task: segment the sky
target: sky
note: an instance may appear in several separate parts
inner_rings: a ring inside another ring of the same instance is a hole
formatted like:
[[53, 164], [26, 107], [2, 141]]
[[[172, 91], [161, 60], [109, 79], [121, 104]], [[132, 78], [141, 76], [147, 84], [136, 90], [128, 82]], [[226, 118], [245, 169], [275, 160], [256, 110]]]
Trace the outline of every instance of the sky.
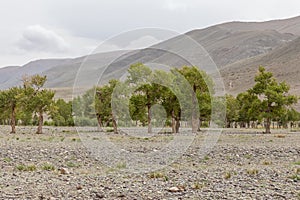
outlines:
[[[287, 18], [300, 15], [300, 0], [250, 0], [157, 0], [42, 0], [1, 0], [0, 13], [0, 67], [9, 66], [23, 65], [33, 60], [48, 58], [65, 58], [83, 56], [91, 53], [99, 45], [110, 38], [131, 30], [146, 28], [156, 28], [172, 30], [179, 33], [183, 33], [195, 29], [204, 28], [212, 25], [230, 21], [262, 21]], [[145, 35], [140, 38], [136, 38], [128, 43], [126, 48], [137, 48], [156, 43], [163, 39]], [[118, 44], [106, 43], [102, 46], [104, 51], [119, 50]]]

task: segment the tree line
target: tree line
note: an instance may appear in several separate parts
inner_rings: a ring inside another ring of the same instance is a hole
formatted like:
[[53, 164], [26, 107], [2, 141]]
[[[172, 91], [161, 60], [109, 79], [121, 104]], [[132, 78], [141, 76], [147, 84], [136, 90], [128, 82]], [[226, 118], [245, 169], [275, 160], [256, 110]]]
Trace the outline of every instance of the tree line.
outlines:
[[272, 122], [274, 128], [275, 121], [280, 129], [282, 127], [287, 128], [289, 122], [291, 123], [291, 127], [295, 126], [297, 121], [300, 121], [300, 113], [298, 112], [292, 107], [298, 100], [297, 96], [288, 94], [290, 87], [286, 82], [282, 82], [278, 83], [271, 72], [267, 72], [264, 67], [259, 67], [259, 71], [255, 78], [255, 85], [246, 91], [239, 94], [235, 98], [231, 95], [226, 96], [227, 109], [226, 120], [226, 127], [230, 128], [239, 126], [243, 128], [256, 128], [260, 123], [265, 129], [265, 133], [270, 133]]
[[[72, 103], [68, 101], [68, 103], [61, 99], [55, 100], [54, 99], [55, 92], [51, 90], [43, 88], [44, 85], [47, 79], [46, 76], [36, 75], [31, 76], [23, 76], [22, 81], [22, 86], [18, 86], [10, 88], [9, 89], [0, 91], [0, 123], [3, 125], [11, 125], [11, 133], [16, 133], [16, 125], [37, 125], [37, 129], [36, 133], [41, 134], [42, 132], [42, 126], [46, 123], [44, 119], [45, 115], [49, 117], [54, 125], [74, 125], [72, 117]], [[60, 122], [64, 121], [64, 123]]]
[[[97, 86], [68, 102], [62, 99], [54, 99], [55, 91], [43, 88], [47, 78], [39, 75], [23, 77], [23, 85], [19, 87], [13, 87], [7, 90], [0, 91], [0, 124], [11, 124], [11, 132], [16, 133], [16, 125], [37, 125], [37, 133], [42, 133], [42, 125], [69, 126], [93, 126], [97, 125], [101, 131], [105, 127], [113, 127], [113, 132], [118, 133], [118, 126], [148, 126], [148, 132], [151, 133], [153, 125], [170, 126], [173, 133], [178, 133], [182, 122], [190, 120], [193, 132], [199, 131], [202, 127], [209, 126], [212, 113], [212, 105], [221, 109], [226, 107], [225, 123], [220, 125], [228, 128], [241, 127], [255, 128], [260, 124], [264, 125], [266, 133], [270, 133], [272, 122], [276, 121], [278, 125], [286, 127], [288, 122], [294, 125], [300, 118], [300, 114], [291, 106], [297, 102], [298, 97], [288, 94], [290, 87], [284, 82], [278, 83], [271, 72], [267, 72], [264, 67], [260, 67], [255, 79], [255, 85], [245, 92], [239, 94], [235, 97], [231, 95], [226, 95], [225, 101], [214, 97], [214, 84], [210, 76], [196, 67], [185, 66], [181, 68], [173, 68], [168, 72], [161, 70], [152, 70], [140, 62], [129, 67], [127, 79], [123, 81], [110, 80], [108, 84]], [[165, 116], [166, 120], [159, 121], [159, 116]], [[164, 109], [153, 110], [157, 105]], [[189, 87], [192, 92], [185, 93]], [[46, 115], [48, 120], [43, 120]]]

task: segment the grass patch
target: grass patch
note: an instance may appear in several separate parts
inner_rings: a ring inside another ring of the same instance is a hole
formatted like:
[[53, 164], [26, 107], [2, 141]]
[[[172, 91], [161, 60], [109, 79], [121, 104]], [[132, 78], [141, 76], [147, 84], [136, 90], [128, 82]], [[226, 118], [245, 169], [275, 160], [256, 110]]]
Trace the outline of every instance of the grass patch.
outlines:
[[231, 177], [231, 172], [226, 172], [224, 175], [225, 180], [226, 179], [230, 179]]
[[195, 182], [192, 187], [193, 189], [198, 190], [206, 186], [205, 185], [204, 183]]
[[271, 165], [273, 163], [270, 161], [263, 161], [262, 164], [265, 165]]
[[256, 175], [260, 172], [256, 169], [248, 169], [247, 172], [247, 174], [252, 175]]
[[203, 160], [206, 161], [208, 161], [210, 158], [208, 156], [204, 156]]
[[42, 165], [41, 168], [42, 170], [49, 171], [54, 171], [55, 170], [55, 166], [49, 163], [46, 163]]
[[117, 162], [116, 168], [119, 169], [125, 169], [127, 166], [125, 162], [119, 162], [118, 164]]
[[69, 161], [71, 162], [67, 162], [66, 165], [66, 166], [70, 168], [79, 167], [80, 165], [76, 163]]
[[8, 163], [9, 162], [13, 161], [12, 160], [12, 159], [8, 157], [4, 157], [6, 158], [3, 158], [3, 161]]
[[164, 173], [160, 172], [151, 172], [148, 176], [149, 178], [154, 179], [163, 179], [164, 181], [168, 181], [169, 180], [168, 175], [167, 177]]
[[36, 169], [37, 169], [35, 165], [29, 165], [19, 164], [21, 165], [17, 165], [16, 168], [18, 171], [36, 171]]
[[298, 162], [294, 162], [294, 165], [300, 165], [300, 161], [296, 161]]
[[253, 157], [251, 156], [253, 155], [247, 154], [243, 156], [247, 159], [251, 159]]

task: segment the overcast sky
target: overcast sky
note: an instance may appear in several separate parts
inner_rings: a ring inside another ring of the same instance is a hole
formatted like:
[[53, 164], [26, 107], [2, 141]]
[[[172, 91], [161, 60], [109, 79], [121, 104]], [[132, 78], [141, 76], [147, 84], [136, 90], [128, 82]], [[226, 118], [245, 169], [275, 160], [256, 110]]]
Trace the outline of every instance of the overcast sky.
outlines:
[[[134, 29], [148, 27], [154, 27], [173, 30], [180, 33], [183, 33], [196, 28], [201, 28], [220, 23], [230, 21], [260, 21], [292, 17], [300, 15], [300, 0], [229, 0], [59, 0], [1, 0], [0, 9], [0, 18], [1, 22], [0, 31], [0, 67], [11, 65], [23, 65], [32, 60], [43, 58], [49, 58], [74, 57], [88, 54], [103, 41], [122, 32]], [[160, 40], [157, 38], [146, 38], [153, 43]], [[134, 44], [143, 43], [135, 40]], [[109, 46], [106, 49], [111, 50]]]

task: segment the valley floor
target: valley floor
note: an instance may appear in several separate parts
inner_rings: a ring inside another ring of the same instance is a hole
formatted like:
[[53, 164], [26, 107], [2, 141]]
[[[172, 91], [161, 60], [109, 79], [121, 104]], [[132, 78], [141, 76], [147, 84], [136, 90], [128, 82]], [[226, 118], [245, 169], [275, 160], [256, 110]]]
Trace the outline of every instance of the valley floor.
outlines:
[[[199, 153], [202, 146], [207, 144], [205, 131], [197, 134], [187, 151], [175, 161], [167, 166], [154, 172], [129, 173], [126, 169], [126, 163], [108, 167], [98, 160], [94, 158], [74, 128], [60, 127], [45, 127], [45, 133], [41, 135], [33, 134], [36, 127], [17, 127], [18, 134], [8, 134], [10, 127], [0, 126], [0, 199], [300, 199], [300, 133], [295, 132], [287, 133], [280, 131], [268, 135], [258, 134], [244, 130], [240, 131], [232, 129], [226, 130], [221, 134], [216, 143], [208, 154], [204, 155]], [[107, 137], [116, 145], [120, 146], [122, 150], [130, 152], [142, 152], [160, 151], [166, 144], [174, 139], [174, 135], [164, 134], [157, 135], [151, 138], [144, 138], [138, 139], [122, 134], [118, 135], [111, 133], [107, 133]], [[101, 142], [102, 138], [93, 136], [93, 140]]]

